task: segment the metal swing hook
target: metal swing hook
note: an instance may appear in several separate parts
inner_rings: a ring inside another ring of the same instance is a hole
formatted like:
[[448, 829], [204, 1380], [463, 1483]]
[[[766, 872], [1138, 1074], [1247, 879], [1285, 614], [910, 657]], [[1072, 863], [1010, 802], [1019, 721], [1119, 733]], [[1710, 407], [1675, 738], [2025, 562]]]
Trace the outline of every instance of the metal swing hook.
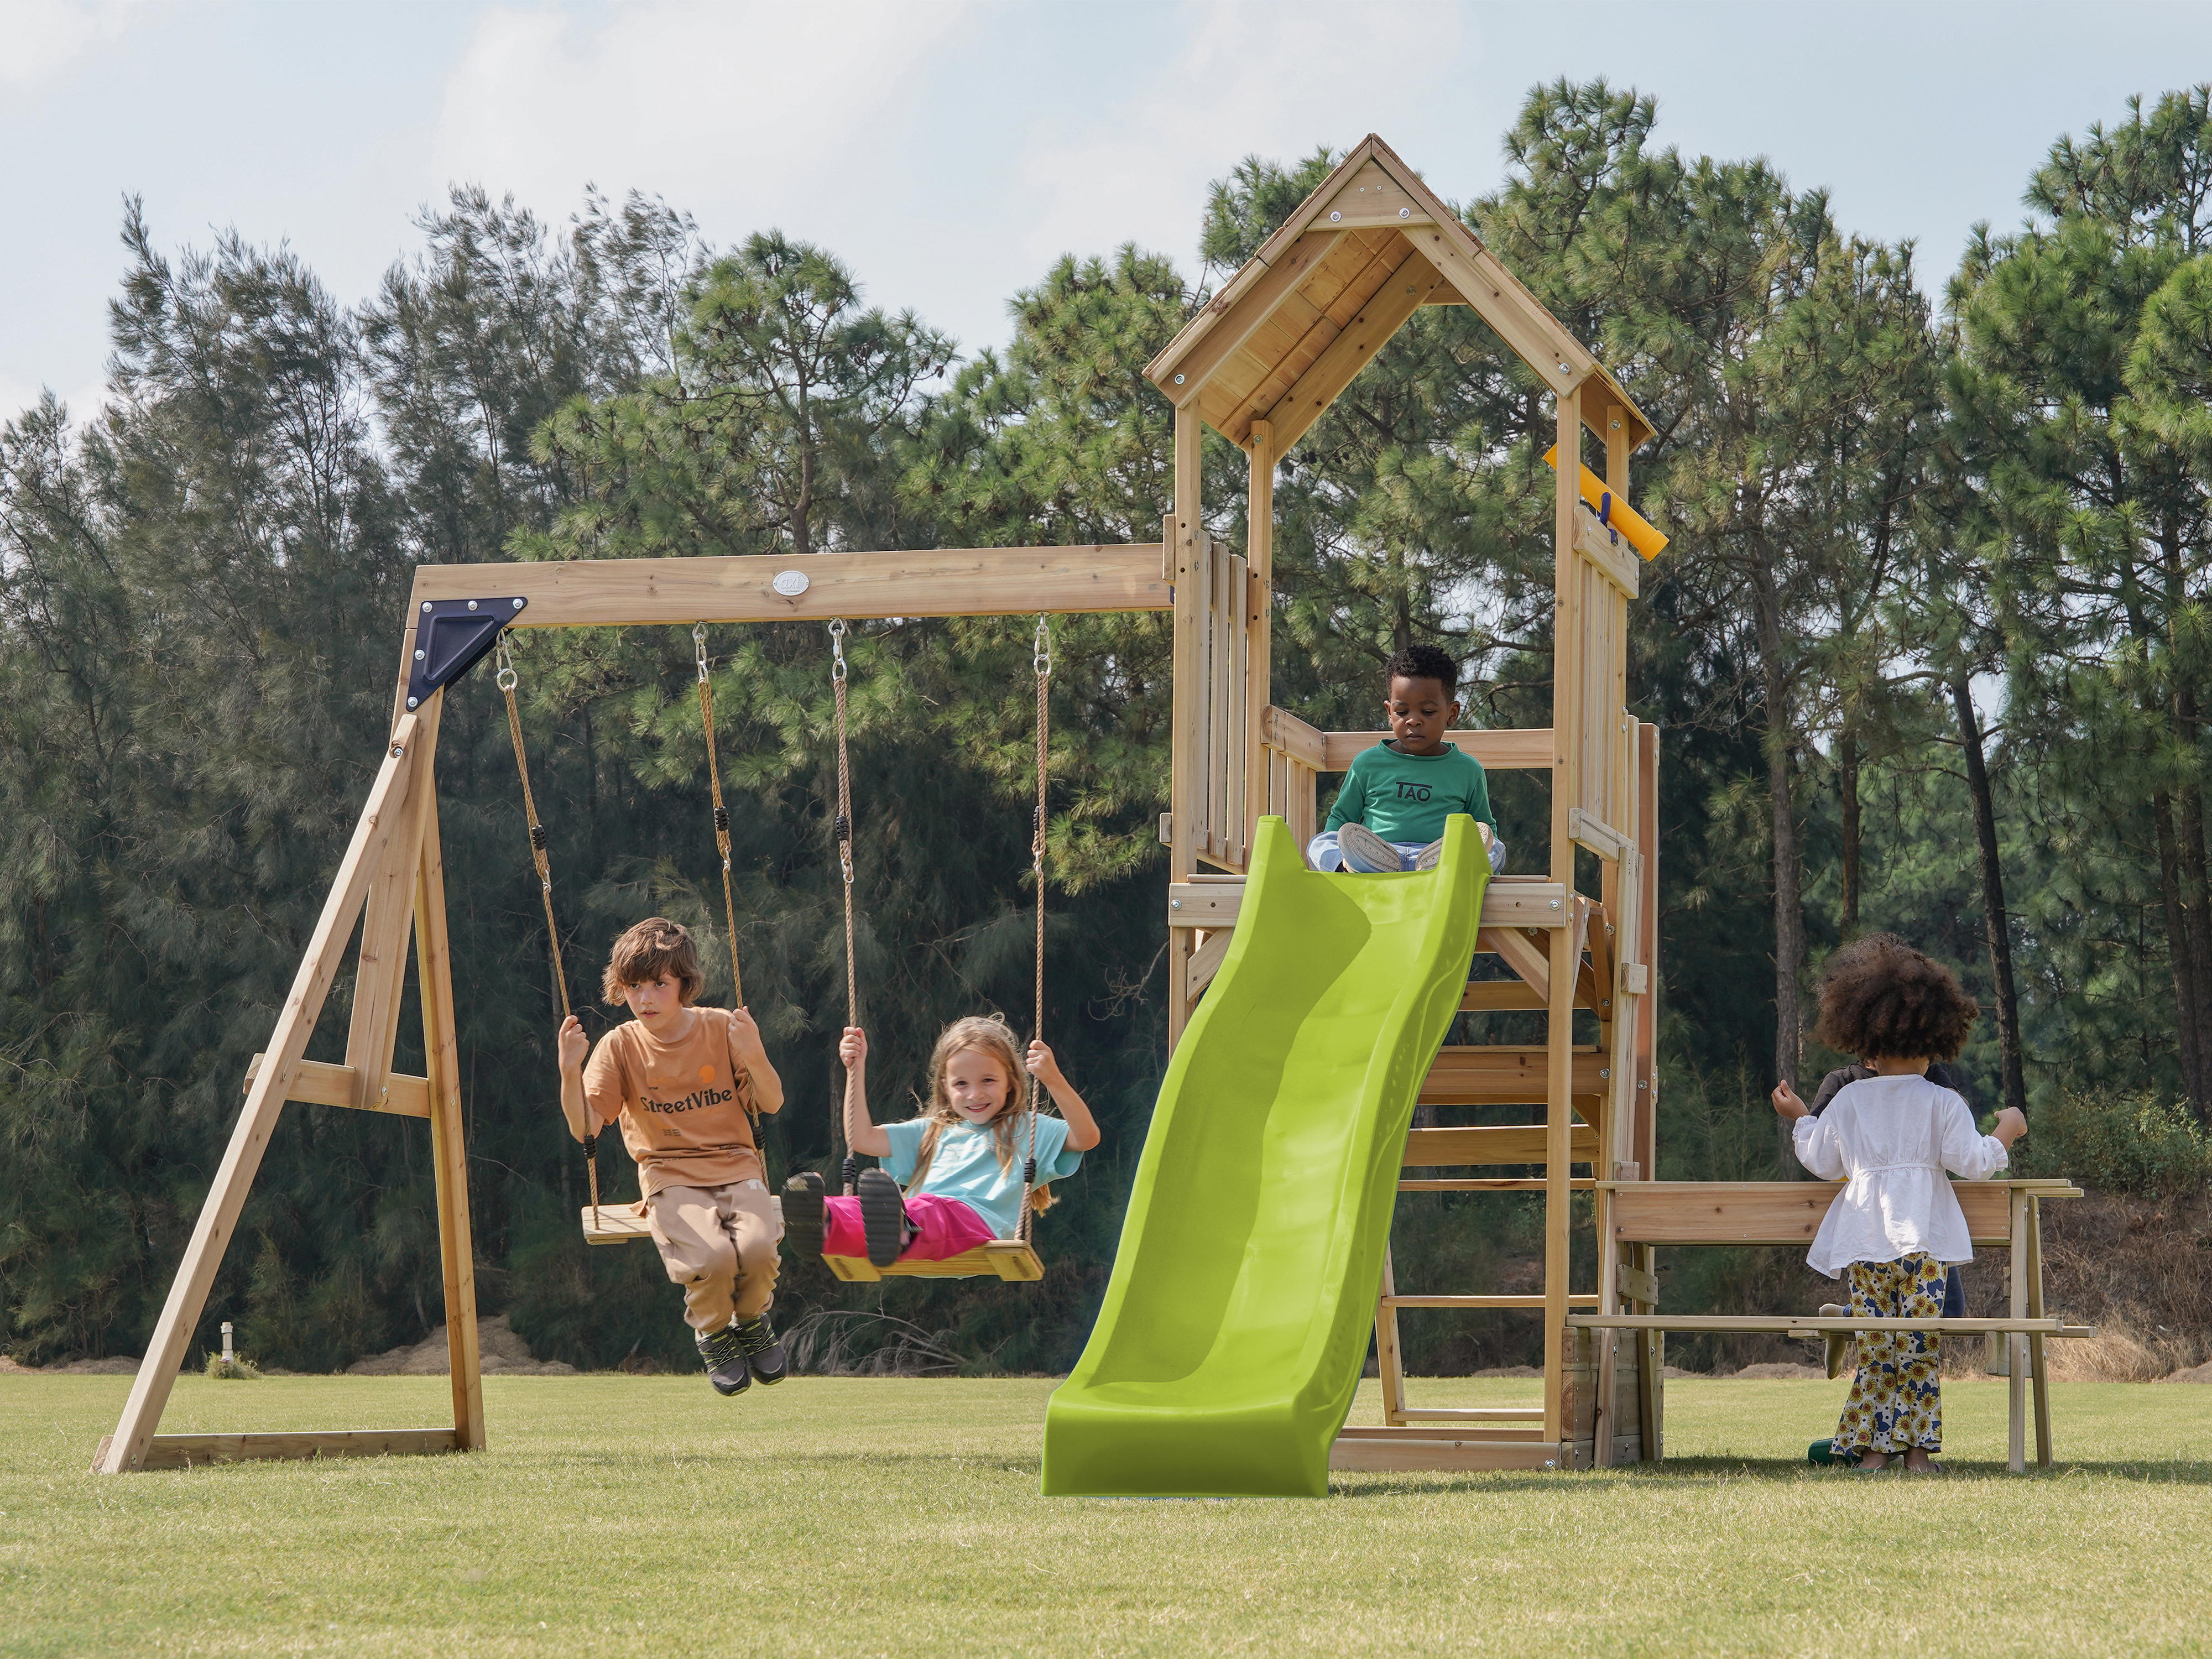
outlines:
[[1034, 641], [1033, 667], [1041, 678], [1051, 675], [1053, 667], [1051, 635], [1047, 615], [1040, 613]]
[[832, 621], [829, 626], [833, 642], [833, 660], [831, 673], [833, 683], [844, 683], [848, 677], [848, 671], [843, 646], [844, 639], [848, 630], [845, 620], [839, 618]]
[[519, 684], [519, 676], [514, 664], [509, 640], [509, 630], [502, 629], [495, 639], [495, 657], [496, 667], [495, 684], [503, 693], [512, 693]]
[[708, 659], [706, 647], [707, 628], [703, 621], [695, 624], [692, 635], [695, 643], [696, 662], [699, 681], [702, 684], [708, 684]]

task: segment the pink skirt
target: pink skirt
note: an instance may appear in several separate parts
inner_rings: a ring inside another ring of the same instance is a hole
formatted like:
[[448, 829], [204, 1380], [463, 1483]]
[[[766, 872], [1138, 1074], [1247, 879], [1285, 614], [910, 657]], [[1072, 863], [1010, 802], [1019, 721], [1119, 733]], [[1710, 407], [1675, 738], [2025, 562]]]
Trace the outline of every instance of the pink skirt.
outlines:
[[[935, 1261], [951, 1258], [994, 1240], [995, 1234], [977, 1211], [963, 1200], [925, 1194], [905, 1197], [908, 1216], [919, 1230], [918, 1235], [902, 1254], [902, 1260]], [[866, 1249], [860, 1201], [857, 1197], [831, 1196], [825, 1198], [823, 1255], [845, 1257], [866, 1257]]]

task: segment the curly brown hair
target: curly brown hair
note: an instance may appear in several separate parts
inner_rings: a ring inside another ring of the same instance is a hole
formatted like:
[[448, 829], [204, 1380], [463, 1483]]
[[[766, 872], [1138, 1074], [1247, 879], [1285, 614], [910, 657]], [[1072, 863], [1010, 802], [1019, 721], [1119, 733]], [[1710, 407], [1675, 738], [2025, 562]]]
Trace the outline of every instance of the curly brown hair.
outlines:
[[1980, 1012], [1978, 1003], [1962, 989], [1952, 971], [1893, 933], [1866, 936], [1837, 951], [1830, 958], [1820, 988], [1819, 1035], [1830, 1046], [1867, 1060], [1926, 1058], [1944, 1061], [1956, 1057]]

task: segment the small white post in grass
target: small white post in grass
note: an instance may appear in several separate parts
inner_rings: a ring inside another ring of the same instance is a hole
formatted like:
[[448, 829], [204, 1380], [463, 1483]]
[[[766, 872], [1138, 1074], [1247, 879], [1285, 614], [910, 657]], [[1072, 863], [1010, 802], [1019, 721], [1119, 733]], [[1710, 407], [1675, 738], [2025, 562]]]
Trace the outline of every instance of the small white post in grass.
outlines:
[[234, 1362], [233, 1337], [233, 1325], [231, 1322], [222, 1322], [221, 1328], [222, 1344], [222, 1361], [227, 1367]]

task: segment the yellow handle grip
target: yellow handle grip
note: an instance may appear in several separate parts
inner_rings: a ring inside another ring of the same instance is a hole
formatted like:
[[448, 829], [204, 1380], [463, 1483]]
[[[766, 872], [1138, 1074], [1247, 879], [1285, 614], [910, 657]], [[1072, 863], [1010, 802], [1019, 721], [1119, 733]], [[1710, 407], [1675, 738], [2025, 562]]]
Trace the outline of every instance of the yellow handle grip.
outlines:
[[[1580, 490], [1584, 500], [1601, 511], [1604, 523], [1624, 537], [1640, 556], [1648, 561], [1656, 559], [1668, 544], [1668, 540], [1615, 493], [1607, 501], [1607, 486], [1585, 465], [1581, 469]], [[1544, 460], [1556, 468], [1556, 445], [1545, 453]]]

